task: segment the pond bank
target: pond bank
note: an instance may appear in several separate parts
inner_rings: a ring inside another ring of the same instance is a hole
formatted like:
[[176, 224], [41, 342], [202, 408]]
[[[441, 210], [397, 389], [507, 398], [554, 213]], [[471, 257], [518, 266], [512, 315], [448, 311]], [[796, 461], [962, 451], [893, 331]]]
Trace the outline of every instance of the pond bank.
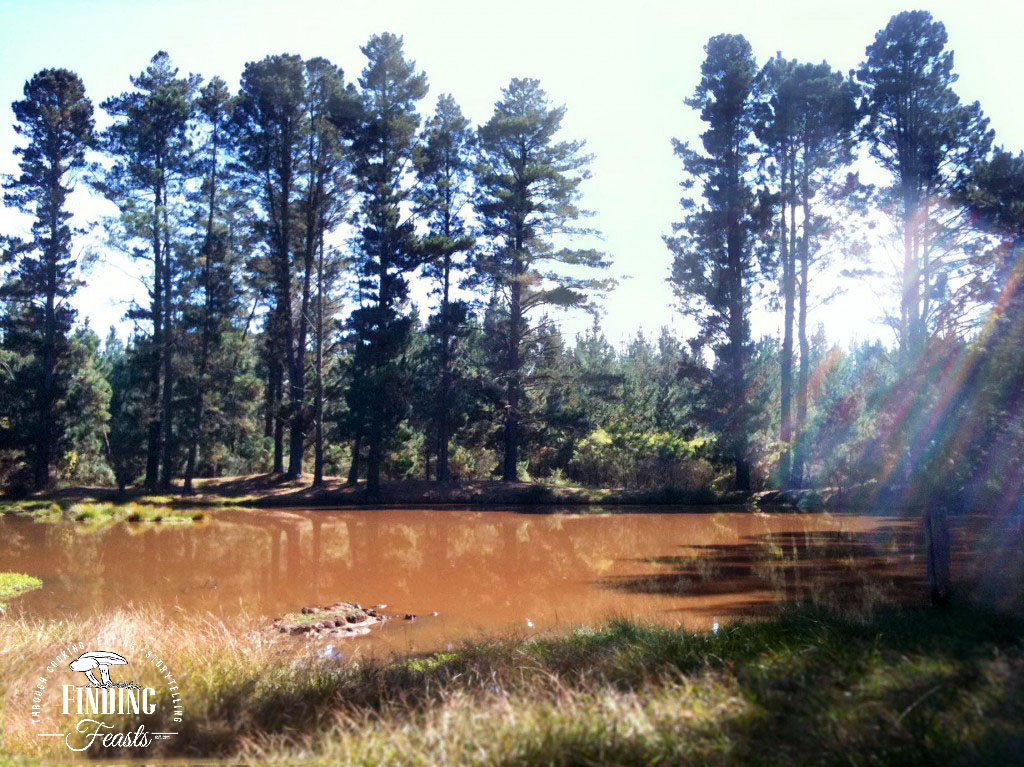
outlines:
[[[0, 678], [8, 682], [8, 749], [44, 758], [48, 747], [14, 714], [23, 708], [14, 704], [22, 675], [42, 661], [53, 647], [104, 628], [114, 633], [158, 642], [187, 696], [186, 715], [174, 738], [153, 745], [151, 758], [214, 757], [235, 763], [376, 764], [640, 764], [697, 762], [715, 764], [1017, 764], [1024, 736], [1024, 629], [1019, 620], [963, 604], [944, 609], [886, 608], [865, 617], [802, 607], [759, 623], [738, 624], [701, 634], [622, 621], [525, 640], [513, 637], [460, 644], [449, 652], [355, 661], [286, 639], [273, 644], [203, 618], [180, 624], [160, 626], [157, 615], [128, 611], [78, 622], [19, 619], [0, 634]], [[28, 763], [0, 756], [0, 765]]]
[[173, 509], [227, 506], [256, 508], [373, 507], [414, 507], [451, 506], [474, 507], [552, 506], [744, 506], [784, 510], [816, 511], [824, 509], [859, 509], [877, 504], [876, 495], [865, 491], [809, 490], [743, 492], [665, 487], [656, 489], [592, 488], [531, 482], [461, 481], [444, 484], [423, 480], [407, 480], [383, 483], [378, 497], [370, 497], [363, 483], [348, 485], [340, 478], [326, 478], [323, 487], [313, 489], [311, 475], [292, 480], [280, 475], [261, 474], [244, 476], [196, 480], [194, 494], [186, 496], [180, 486], [174, 486], [169, 492], [153, 494], [137, 487], [120, 494], [115, 488], [93, 487], [68, 487], [22, 499], [0, 499], [0, 511], [22, 512], [66, 510], [75, 504], [132, 504]]

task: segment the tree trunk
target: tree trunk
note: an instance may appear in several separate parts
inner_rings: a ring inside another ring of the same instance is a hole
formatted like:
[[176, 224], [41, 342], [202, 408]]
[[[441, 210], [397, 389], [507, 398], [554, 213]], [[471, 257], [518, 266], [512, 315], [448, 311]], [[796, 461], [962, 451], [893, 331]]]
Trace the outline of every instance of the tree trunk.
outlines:
[[449, 480], [449, 456], [451, 408], [450, 399], [451, 378], [450, 321], [450, 282], [451, 256], [446, 253], [444, 257], [443, 276], [443, 288], [441, 310], [441, 369], [439, 399], [439, 417], [438, 421], [436, 478], [439, 483]]
[[[283, 419], [281, 414], [282, 402], [283, 374], [280, 363], [280, 352], [278, 347], [271, 350], [270, 368], [268, 379], [268, 408], [267, 421], [268, 435], [273, 437], [273, 463], [272, 472], [276, 474], [283, 473], [284, 468], [283, 453]], [[278, 345], [275, 341], [270, 341], [273, 348]]]
[[367, 493], [372, 497], [379, 495], [380, 487], [381, 465], [383, 456], [382, 443], [383, 430], [379, 418], [371, 415], [370, 444], [367, 459]]
[[[185, 468], [183, 492], [187, 495], [194, 495], [193, 480], [197, 461], [198, 447], [198, 438], [190, 438]], [[201, 405], [196, 408], [201, 410]]]
[[56, 343], [54, 297], [48, 286], [48, 294], [46, 299], [45, 335], [43, 353], [43, 383], [40, 394], [40, 426], [38, 431], [34, 465], [34, 486], [36, 490], [43, 490], [48, 488], [51, 482], [50, 467], [52, 460], [52, 446], [54, 434], [53, 415], [53, 406], [55, 382], [56, 354]]
[[919, 203], [916, 191], [908, 187], [903, 192], [904, 261], [902, 275], [901, 308], [901, 328], [899, 346], [901, 358], [916, 351], [918, 339], [920, 307], [920, 265], [918, 255], [918, 213]]
[[[520, 327], [522, 318], [521, 295], [521, 285], [517, 278], [511, 287], [510, 321], [506, 368], [507, 375], [506, 390], [506, 407], [504, 427], [504, 448], [502, 480], [506, 482], [518, 482], [518, 456], [520, 392]], [[516, 269], [517, 277], [520, 270]]]
[[749, 461], [742, 457], [736, 459], [735, 474], [735, 480], [738, 491], [749, 492], [752, 487], [751, 474]]
[[204, 268], [206, 275], [206, 302], [200, 353], [200, 357], [195, 396], [192, 427], [190, 434], [184, 481], [184, 492], [190, 495], [194, 493], [193, 482], [196, 466], [205, 405], [205, 392], [210, 340], [210, 314], [212, 310], [209, 297], [209, 254], [207, 254], [207, 264]]
[[[728, 213], [726, 238], [728, 295], [727, 360], [734, 410], [745, 413], [746, 355], [746, 346], [748, 334], [745, 311], [745, 295], [743, 281], [743, 246], [741, 228], [736, 206], [730, 203]], [[737, 489], [745, 492], [751, 489], [750, 466], [748, 452], [749, 438], [747, 432], [748, 424], [746, 418], [741, 417], [738, 422], [731, 425], [729, 439], [733, 459], [735, 463], [735, 480]], [[740, 189], [741, 183], [734, 161], [730, 181], [733, 190]]]
[[317, 317], [315, 363], [315, 425], [314, 470], [313, 487], [320, 487], [323, 483], [323, 340], [325, 317], [324, 302], [324, 234], [321, 230], [319, 241], [319, 254], [317, 266]]
[[[276, 393], [277, 399], [275, 430], [275, 473], [283, 472], [283, 443], [285, 423], [282, 405], [284, 398], [284, 373], [287, 369], [290, 396], [289, 403], [294, 402], [294, 388], [295, 356], [291, 290], [291, 221], [292, 217], [291, 198], [293, 171], [291, 154], [287, 154], [281, 161], [278, 172], [280, 179], [280, 199], [278, 207], [277, 237], [275, 259], [275, 313], [277, 318], [276, 331], [281, 333], [278, 352], [283, 344], [284, 355], [278, 361], [279, 388]], [[291, 146], [290, 135], [281, 138], [287, 145]], [[290, 444], [289, 451], [291, 457], [294, 449]], [[289, 412], [287, 416], [292, 417], [293, 413]]]
[[[383, 349], [390, 298], [388, 266], [390, 259], [388, 255], [389, 247], [382, 237], [378, 260], [378, 275], [377, 318], [373, 328], [374, 339], [371, 348], [371, 358], [370, 363], [373, 377], [380, 382], [384, 366]], [[368, 425], [368, 435], [369, 444], [366, 481], [368, 496], [373, 497], [379, 496], [380, 486], [381, 465], [383, 458], [383, 414], [380, 407], [372, 407], [369, 412]], [[384, 230], [383, 226], [378, 228]]]
[[934, 606], [942, 606], [948, 603], [951, 593], [950, 557], [951, 553], [950, 535], [947, 512], [943, 506], [930, 506], [926, 512], [924, 522], [927, 553], [927, 572], [931, 601]]
[[779, 467], [779, 482], [784, 487], [791, 485], [792, 461], [792, 398], [793, 376], [793, 335], [795, 288], [795, 266], [789, 245], [786, 216], [791, 203], [791, 197], [787, 190], [786, 178], [788, 167], [785, 154], [787, 150], [783, 147], [782, 169], [780, 174], [782, 181], [782, 198], [780, 222], [781, 235], [780, 240], [780, 256], [783, 268], [783, 284], [784, 324], [781, 366], [780, 441], [782, 445]]
[[209, 203], [207, 213], [207, 221], [203, 273], [204, 304], [200, 350], [200, 357], [197, 376], [192, 428], [190, 434], [184, 481], [184, 492], [190, 495], [194, 493], [193, 480], [195, 472], [204, 415], [206, 379], [212, 332], [212, 315], [214, 310], [211, 259], [216, 252], [213, 240], [214, 217], [216, 209], [217, 157], [215, 132], [211, 168]]
[[162, 429], [161, 422], [161, 389], [164, 349], [163, 322], [163, 254], [158, 217], [163, 198], [159, 188], [154, 191], [153, 224], [153, 233], [154, 277], [151, 307], [153, 329], [152, 342], [152, 363], [150, 367], [149, 416], [147, 427], [147, 460], [145, 476], [145, 488], [150, 491], [155, 491], [158, 487], [161, 452]]
[[347, 480], [347, 484], [351, 486], [357, 484], [359, 475], [359, 470], [362, 436], [360, 431], [353, 441], [349, 473]]
[[302, 461], [304, 449], [305, 428], [303, 408], [304, 402], [304, 378], [306, 313], [308, 309], [309, 275], [307, 271], [304, 283], [300, 317], [300, 327], [297, 345], [294, 337], [290, 311], [286, 328], [285, 341], [288, 346], [287, 360], [288, 364], [289, 402], [289, 459], [287, 477], [294, 479], [302, 474]]
[[[57, 210], [51, 205], [50, 218], [50, 243], [46, 255], [46, 301], [44, 321], [43, 369], [43, 380], [40, 395], [40, 425], [37, 441], [34, 469], [34, 486], [36, 490], [48, 489], [51, 481], [50, 468], [53, 459], [54, 425], [53, 409], [56, 380], [56, 338], [57, 332], [56, 321], [57, 261], [58, 257], [57, 246], [58, 229]], [[51, 189], [51, 200], [55, 199], [55, 191]]]
[[165, 303], [163, 361], [163, 388], [161, 402], [161, 416], [162, 434], [160, 480], [160, 486], [162, 490], [170, 489], [173, 470], [173, 416], [174, 404], [173, 400], [174, 378], [173, 358], [174, 346], [173, 318], [174, 314], [173, 293], [173, 272], [172, 251], [170, 245], [170, 229], [166, 204], [164, 210], [164, 299]]
[[793, 461], [792, 484], [793, 488], [802, 488], [804, 483], [805, 445], [805, 431], [808, 408], [810, 364], [809, 340], [807, 334], [807, 310], [809, 267], [809, 220], [810, 212], [809, 193], [806, 180], [802, 188], [803, 228], [799, 245], [800, 276], [799, 285], [798, 334], [799, 350], [800, 354], [797, 393], [797, 433]]
[[290, 391], [289, 408], [290, 414], [289, 457], [288, 476], [293, 479], [301, 477], [305, 440], [305, 414], [304, 410], [306, 337], [308, 328], [308, 318], [310, 287], [310, 264], [307, 264], [306, 272], [303, 283], [303, 291], [300, 308], [298, 333], [295, 347], [290, 356], [290, 372], [289, 377]]

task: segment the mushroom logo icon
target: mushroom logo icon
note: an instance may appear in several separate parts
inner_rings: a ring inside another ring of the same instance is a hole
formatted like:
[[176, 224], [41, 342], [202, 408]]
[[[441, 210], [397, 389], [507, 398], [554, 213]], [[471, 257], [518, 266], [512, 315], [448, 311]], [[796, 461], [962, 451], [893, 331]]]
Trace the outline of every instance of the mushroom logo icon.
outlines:
[[[94, 687], [106, 687], [117, 686], [111, 680], [109, 674], [109, 666], [114, 665], [127, 665], [127, 659], [115, 653], [104, 651], [90, 651], [83, 654], [69, 664], [69, 668], [74, 671], [83, 672]], [[101, 681], [97, 680], [93, 673], [98, 668], [100, 672]]]

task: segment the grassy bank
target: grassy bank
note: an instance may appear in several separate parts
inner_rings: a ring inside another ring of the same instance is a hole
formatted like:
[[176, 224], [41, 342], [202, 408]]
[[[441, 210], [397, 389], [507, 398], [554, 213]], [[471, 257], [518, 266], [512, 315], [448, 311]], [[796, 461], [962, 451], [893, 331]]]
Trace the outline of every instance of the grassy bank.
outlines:
[[744, 505], [812, 511], [827, 507], [871, 505], [869, 498], [831, 491], [767, 491], [747, 493], [668, 487], [650, 489], [596, 488], [538, 482], [465, 481], [442, 484], [424, 480], [407, 480], [383, 483], [379, 495], [370, 496], [363, 483], [349, 485], [339, 478], [326, 478], [323, 486], [313, 489], [311, 475], [292, 480], [276, 475], [249, 475], [236, 477], [196, 480], [194, 494], [186, 494], [176, 485], [167, 493], [151, 494], [138, 487], [119, 493], [115, 488], [93, 487], [69, 487], [23, 499], [0, 499], [0, 512], [41, 515], [65, 512], [76, 504], [83, 508], [93, 505], [151, 507], [163, 511], [224, 506], [268, 508], [291, 507], [356, 507], [375, 506], [398, 507], [460, 506], [473, 507], [525, 506], [679, 506]]
[[95, 495], [83, 492], [57, 496], [50, 498], [36, 498], [29, 500], [14, 500], [0, 501], [0, 514], [30, 518], [40, 521], [69, 521], [86, 524], [102, 524], [118, 522], [176, 524], [202, 521], [204, 514], [198, 510], [176, 505], [173, 500], [166, 497], [141, 497], [137, 500], [116, 499], [112, 500], [100, 500]]
[[23, 594], [41, 587], [43, 582], [35, 577], [17, 572], [0, 572], [0, 617], [7, 606], [7, 601]]
[[[1024, 757], [1024, 626], [1016, 620], [960, 604], [944, 611], [888, 608], [869, 617], [842, 616], [814, 609], [793, 610], [769, 621], [725, 627], [716, 635], [700, 635], [624, 622], [537, 639], [465, 644], [453, 652], [384, 661], [322, 658], [322, 646], [245, 635], [216, 621], [189, 618], [164, 626], [157, 615], [134, 611], [83, 623], [18, 620], [7, 624], [0, 640], [0, 680], [23, 679], [59, 645], [106, 629], [109, 637], [130, 637], [161, 649], [180, 681], [186, 710], [176, 738], [151, 746], [150, 757], [210, 756], [252, 762], [532, 765], [699, 763], [726, 764], [1012, 764]], [[48, 753], [22, 722], [27, 695], [18, 682], [7, 693], [8, 742], [38, 757]]]

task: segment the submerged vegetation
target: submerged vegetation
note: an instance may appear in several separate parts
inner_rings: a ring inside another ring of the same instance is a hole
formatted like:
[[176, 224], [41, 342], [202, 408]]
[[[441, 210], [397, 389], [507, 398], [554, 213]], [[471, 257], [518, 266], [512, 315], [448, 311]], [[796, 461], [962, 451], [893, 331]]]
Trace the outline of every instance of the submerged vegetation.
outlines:
[[[108, 636], [142, 638], [160, 648], [188, 694], [179, 736], [159, 744], [159, 757], [216, 756], [233, 761], [374, 764], [634, 764], [699, 762], [714, 764], [1009, 764], [1020, 757], [1024, 734], [1024, 628], [1018, 620], [963, 604], [944, 610], [882, 608], [862, 616], [802, 607], [763, 622], [725, 626], [716, 633], [700, 634], [621, 621], [537, 638], [465, 643], [443, 653], [410, 658], [348, 660], [326, 655], [322, 646], [269, 641], [203, 618], [162, 625], [155, 615], [124, 611], [101, 622]], [[50, 647], [102, 629], [96, 622], [44, 622], [22, 618], [7, 625], [0, 641], [0, 680], [13, 685]], [[8, 716], [9, 742], [30, 755], [44, 756], [46, 747]]]

